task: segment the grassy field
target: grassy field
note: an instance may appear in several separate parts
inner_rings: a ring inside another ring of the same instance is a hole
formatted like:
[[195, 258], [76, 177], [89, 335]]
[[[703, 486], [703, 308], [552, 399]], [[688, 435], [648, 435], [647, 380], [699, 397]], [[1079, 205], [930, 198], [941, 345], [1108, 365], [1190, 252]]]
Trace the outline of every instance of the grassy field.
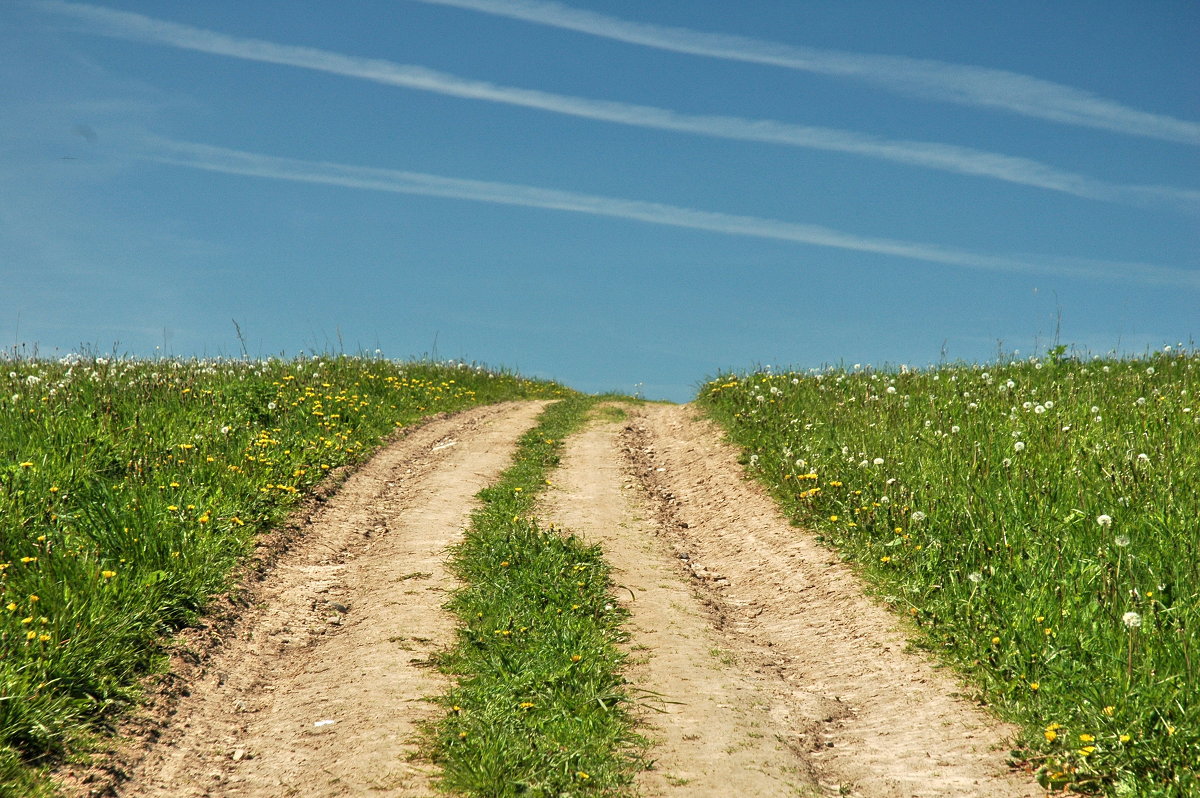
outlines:
[[753, 373], [719, 376], [701, 389], [699, 402], [744, 449], [747, 468], [768, 486], [796, 522], [812, 528], [864, 570], [883, 598], [919, 626], [921, 643], [953, 661], [989, 703], [1024, 727], [1020, 757], [1037, 767], [1042, 784], [1124, 796], [1200, 795], [1200, 514], [1200, 352], [1170, 349], [1138, 360], [1072, 359], [1059, 350], [1044, 358], [983, 366], [948, 366], [926, 370], [831, 369], [802, 373]]
[[68, 357], [62, 360], [10, 359], [0, 361], [0, 697], [0, 794], [27, 795], [46, 789], [37, 766], [85, 748], [89, 737], [136, 697], [138, 679], [161, 664], [161, 639], [194, 618], [210, 596], [228, 586], [228, 575], [260, 532], [280, 520], [330, 469], [360, 460], [391, 432], [428, 415], [511, 398], [558, 398], [574, 394], [564, 387], [461, 364], [411, 363], [348, 357], [256, 361], [136, 360]]

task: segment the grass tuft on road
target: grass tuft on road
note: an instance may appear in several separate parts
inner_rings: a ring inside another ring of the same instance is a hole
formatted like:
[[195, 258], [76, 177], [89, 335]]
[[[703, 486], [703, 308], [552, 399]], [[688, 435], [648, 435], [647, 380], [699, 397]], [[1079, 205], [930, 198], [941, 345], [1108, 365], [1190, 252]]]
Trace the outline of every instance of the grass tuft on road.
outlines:
[[496, 483], [479, 494], [484, 504], [474, 515], [464, 541], [455, 549], [451, 567], [465, 585], [448, 604], [461, 623], [456, 647], [443, 657], [443, 669], [457, 676], [460, 683], [442, 699], [447, 713], [428, 730], [434, 759], [442, 765], [444, 787], [472, 797], [610, 795], [621, 793], [639, 767], [644, 741], [634, 733], [622, 669], [625, 658], [616, 645], [626, 638], [620, 626], [627, 615], [611, 597], [609, 571], [599, 549], [552, 527], [544, 527], [532, 516], [537, 494], [558, 462], [562, 439], [582, 427], [596, 398], [572, 398], [546, 408], [538, 426], [522, 437], [513, 464]]

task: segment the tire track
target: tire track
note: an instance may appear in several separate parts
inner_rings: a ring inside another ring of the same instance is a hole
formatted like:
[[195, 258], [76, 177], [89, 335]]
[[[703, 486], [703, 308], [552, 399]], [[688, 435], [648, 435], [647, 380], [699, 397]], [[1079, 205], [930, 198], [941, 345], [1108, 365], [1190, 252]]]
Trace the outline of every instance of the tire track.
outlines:
[[976, 796], [980, 798], [1027, 798], [1044, 794], [1029, 775], [1010, 772], [1005, 757], [1014, 731], [955, 694], [962, 686], [919, 655], [909, 653], [897, 619], [864, 595], [863, 585], [846, 564], [802, 529], [791, 526], [764, 492], [745, 478], [734, 447], [724, 442], [722, 431], [689, 407], [646, 406], [626, 427], [623, 440], [629, 464], [651, 497], [660, 534], [710, 601], [714, 621], [770, 676], [779, 715], [787, 720], [791, 746], [818, 775], [821, 787], [831, 794], [881, 798], [933, 798], [937, 796]]
[[240, 617], [202, 675], [189, 685], [168, 728], [116, 793], [131, 796], [336, 796], [367, 793], [383, 796], [426, 796], [433, 793], [430, 768], [413, 758], [416, 726], [434, 710], [424, 698], [444, 691], [445, 678], [429, 665], [430, 657], [450, 644], [455, 624], [441, 606], [454, 583], [444, 569], [445, 548], [459, 538], [477, 493], [508, 465], [518, 437], [533, 425], [544, 403], [524, 402], [477, 408], [429, 423], [383, 450], [351, 476], [254, 591], [254, 607]]

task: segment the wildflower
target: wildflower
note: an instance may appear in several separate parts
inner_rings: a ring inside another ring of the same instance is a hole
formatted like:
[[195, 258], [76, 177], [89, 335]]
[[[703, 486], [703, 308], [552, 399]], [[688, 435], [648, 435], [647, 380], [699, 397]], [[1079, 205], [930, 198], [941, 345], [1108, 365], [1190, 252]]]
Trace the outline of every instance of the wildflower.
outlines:
[[1139, 453], [1136, 458], [1139, 462], [1144, 463], [1148, 463], [1150, 459], [1146, 453]]
[[873, 463], [875, 465], [882, 465], [886, 462], [885, 461], [882, 457], [876, 457], [878, 458], [874, 458]]
[[102, 578], [106, 579], [110, 579], [116, 576], [116, 572], [111, 570], [103, 570], [101, 573]]
[[1105, 707], [1101, 710], [1103, 714], [1110, 717], [1114, 715], [1115, 707], [1110, 705]]
[[1014, 450], [1018, 452], [1025, 450], [1025, 443], [1021, 441], [1014, 442]]
[[1128, 743], [1131, 739], [1131, 735], [1127, 734], [1123, 734], [1119, 736], [1120, 743]]
[[1080, 742], [1089, 743], [1095, 741], [1095, 736], [1087, 733], [1080, 733], [1079, 738]]
[[974, 572], [967, 575], [968, 580], [975, 584], [979, 584], [983, 578], [982, 573]]
[[575, 654], [573, 654], [570, 658], [573, 663], [577, 663], [581, 661], [582, 658], [581, 655]]
[[920, 511], [914, 511], [911, 516], [911, 519], [915, 522], [920, 522], [926, 520], [927, 516], [924, 512]]
[[1106, 514], [1102, 514], [1096, 517], [1096, 523], [1102, 527], [1111, 527], [1113, 521], [1112, 517]]
[[1037, 692], [1040, 688], [1040, 683], [1035, 681], [1029, 683], [1029, 688], [1030, 686], [1031, 691]]
[[583, 771], [577, 771], [575, 775], [578, 778], [585, 781], [590, 779], [590, 775]]
[[1124, 548], [1130, 546], [1130, 537], [1123, 535], [1119, 535], [1114, 538], [1114, 542], [1116, 546]]
[[1122, 616], [1122, 622], [1127, 628], [1132, 630], [1140, 627], [1141, 623], [1141, 617], [1137, 612], [1129, 611]]
[[1044, 736], [1047, 742], [1053, 742], [1057, 737], [1057, 733], [1054, 729], [1048, 728], [1044, 732]]
[[25, 461], [20, 463], [20, 467], [23, 468], [31, 468], [34, 464], [29, 461]]

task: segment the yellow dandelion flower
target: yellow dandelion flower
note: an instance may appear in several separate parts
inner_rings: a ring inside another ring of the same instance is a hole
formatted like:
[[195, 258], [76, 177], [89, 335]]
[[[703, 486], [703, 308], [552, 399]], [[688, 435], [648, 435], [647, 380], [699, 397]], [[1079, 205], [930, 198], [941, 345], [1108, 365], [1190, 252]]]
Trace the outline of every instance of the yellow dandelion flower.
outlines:
[[116, 572], [109, 570], [102, 570], [101, 575], [105, 580], [110, 579], [116, 576]]

